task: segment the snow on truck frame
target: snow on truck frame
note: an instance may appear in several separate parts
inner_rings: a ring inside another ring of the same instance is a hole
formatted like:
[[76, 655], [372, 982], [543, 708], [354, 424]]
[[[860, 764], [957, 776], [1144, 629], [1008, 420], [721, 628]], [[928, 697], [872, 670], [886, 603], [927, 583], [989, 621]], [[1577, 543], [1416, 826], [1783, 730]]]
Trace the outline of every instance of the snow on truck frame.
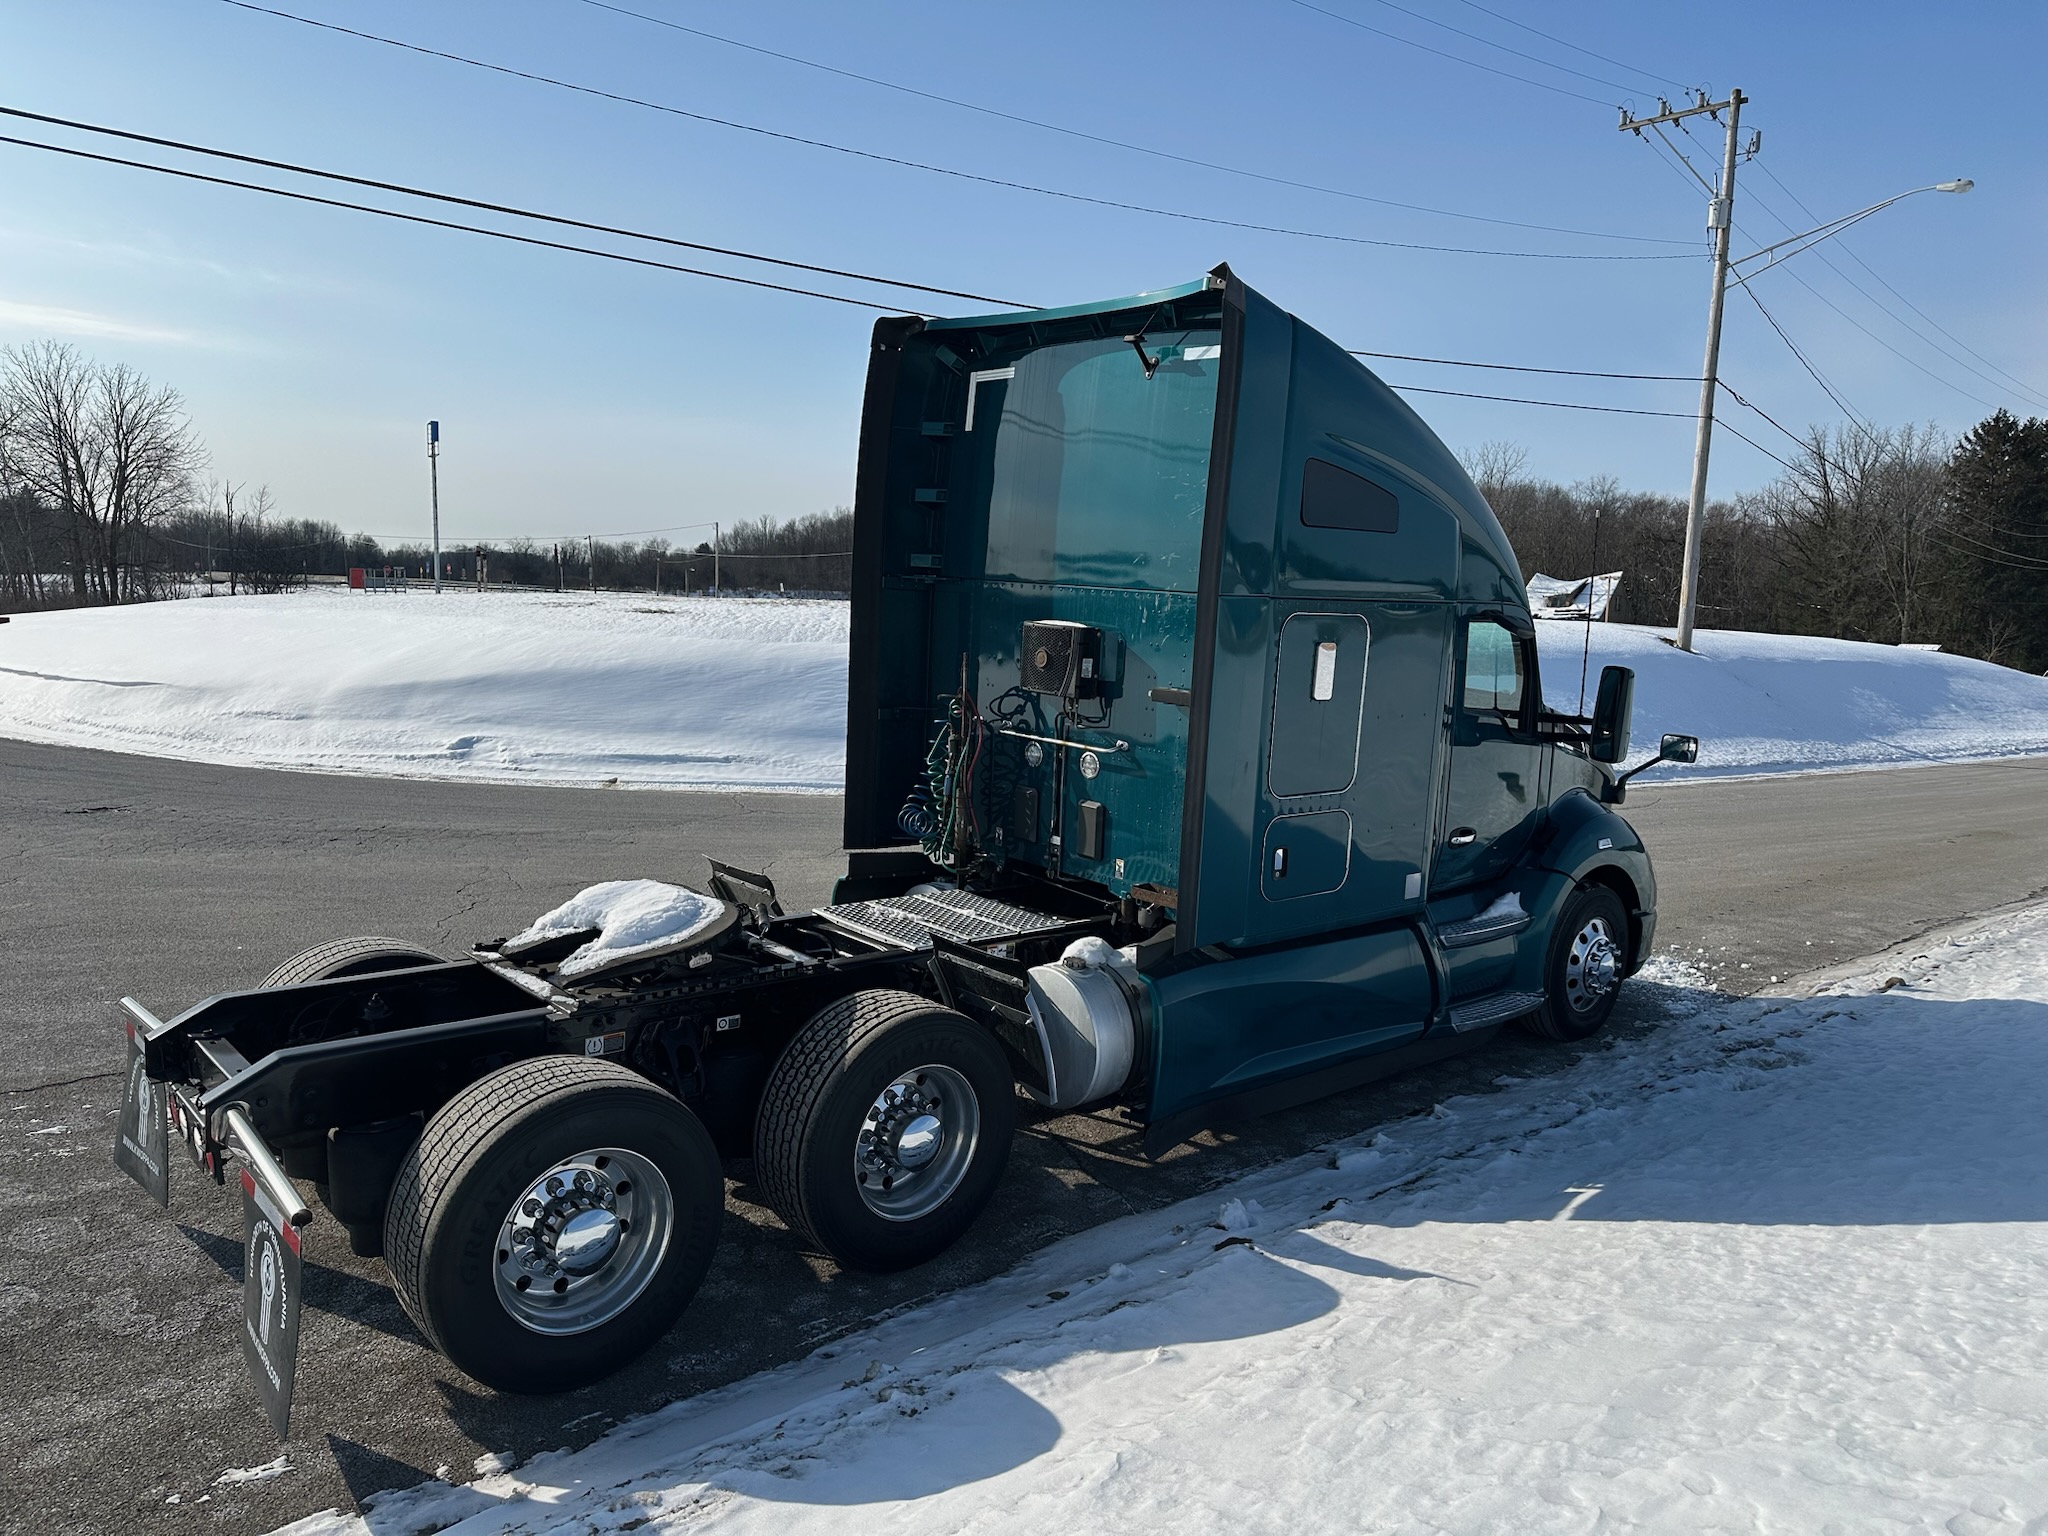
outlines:
[[[125, 999], [132, 1062], [115, 1159], [165, 1204], [173, 1139], [219, 1182], [236, 1162], [245, 1219], [244, 1345], [261, 1398], [281, 1435], [290, 1416], [308, 1180], [359, 1254], [382, 1254], [399, 1300], [427, 1338], [477, 1381], [514, 1393], [559, 1391], [600, 1379], [667, 1331], [705, 1275], [724, 1211], [723, 1158], [753, 1156], [759, 1185], [798, 1236], [853, 1269], [892, 1270], [925, 1262], [957, 1239], [988, 1201], [1006, 1160], [1019, 1088], [1052, 1110], [1119, 1105], [1154, 1156], [1205, 1125], [1298, 1102], [1475, 1046], [1511, 1019], [1563, 1040], [1597, 1032], [1652, 943], [1656, 894], [1647, 853], [1621, 815], [1632, 674], [1607, 668], [1590, 718], [1544, 711], [1528, 599], [1500, 525], [1452, 456], [1415, 414], [1357, 360], [1220, 269], [1184, 287], [1067, 309], [953, 320], [883, 319], [872, 338], [858, 468], [844, 840], [849, 864], [827, 907], [789, 914], [767, 879], [714, 862], [704, 893], [646, 880], [592, 887], [520, 934], [449, 960], [396, 939], [341, 939], [286, 962], [257, 989], [213, 996], [165, 1022]], [[1693, 739], [1668, 736], [1659, 756], [1691, 760]]]

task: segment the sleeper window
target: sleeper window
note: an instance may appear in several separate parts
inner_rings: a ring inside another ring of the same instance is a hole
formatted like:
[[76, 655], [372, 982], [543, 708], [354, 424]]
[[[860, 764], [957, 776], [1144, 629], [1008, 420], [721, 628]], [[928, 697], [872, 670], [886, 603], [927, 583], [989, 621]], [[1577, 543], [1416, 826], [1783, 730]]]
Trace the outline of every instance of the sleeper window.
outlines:
[[1391, 533], [1398, 532], [1400, 505], [1397, 495], [1359, 474], [1313, 457], [1304, 466], [1300, 518], [1303, 525], [1371, 532]]

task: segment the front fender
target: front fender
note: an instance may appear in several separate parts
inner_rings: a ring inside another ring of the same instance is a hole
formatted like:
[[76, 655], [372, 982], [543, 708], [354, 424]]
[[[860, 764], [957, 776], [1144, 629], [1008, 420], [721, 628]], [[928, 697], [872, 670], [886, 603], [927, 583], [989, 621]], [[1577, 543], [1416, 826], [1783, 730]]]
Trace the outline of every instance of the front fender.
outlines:
[[1551, 805], [1545, 832], [1525, 857], [1525, 863], [1561, 876], [1573, 887], [1591, 882], [1604, 884], [1615, 890], [1629, 916], [1630, 934], [1629, 973], [1639, 969], [1652, 949], [1656, 919], [1656, 885], [1649, 855], [1638, 833], [1625, 818], [1580, 787], [1568, 791]]

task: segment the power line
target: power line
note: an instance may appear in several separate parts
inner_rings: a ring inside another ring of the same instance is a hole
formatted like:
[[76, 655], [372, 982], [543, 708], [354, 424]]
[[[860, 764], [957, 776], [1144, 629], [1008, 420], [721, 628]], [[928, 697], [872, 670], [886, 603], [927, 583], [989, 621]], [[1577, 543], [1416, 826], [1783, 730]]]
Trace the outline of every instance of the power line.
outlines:
[[1421, 205], [1301, 180], [1201, 158], [1032, 117], [752, 43], [603, 0], [579, 0], [593, 8], [719, 44], [914, 97], [1028, 127], [1181, 164], [1286, 187], [1429, 215], [1584, 238], [1672, 245], [1689, 243], [1667, 238], [1576, 229]]
[[2024, 557], [2016, 558], [1997, 558], [1988, 553], [1959, 549], [1929, 534], [1929, 541], [1950, 553], [1989, 564], [2030, 571], [2048, 571], [2048, 560], [2036, 561]]
[[1687, 83], [1630, 65], [1572, 43], [1564, 39], [1531, 26], [1510, 16], [1477, 3], [1477, 0], [1459, 0], [1462, 4], [1509, 25], [1586, 56], [1647, 79], [1674, 86], [1682, 90], [1690, 88]]
[[1363, 349], [1348, 349], [1349, 355], [1481, 369], [1564, 376], [1641, 381], [1662, 381], [1698, 383], [1698, 376], [1592, 371], [1528, 366], [1393, 353]]
[[1845, 400], [1814, 366], [1765, 307], [1750, 285], [1746, 282], [1741, 285], [1742, 289], [1801, 365], [1836, 405], [1853, 421], [1861, 422], [1864, 418]]
[[1613, 106], [1610, 101], [1478, 62], [1401, 36], [1315, 4], [1308, 0], [1289, 0], [1294, 4], [1344, 24], [1406, 46], [1491, 74], [1561, 95], [1603, 106]]
[[[838, 558], [850, 556], [855, 551], [789, 552], [768, 551], [744, 552], [721, 549], [718, 553], [721, 559], [765, 559], [784, 560]], [[700, 555], [705, 552], [688, 552]]]
[[[331, 207], [579, 254], [887, 311], [895, 306], [559, 242], [217, 176], [9, 136], [0, 136], [2, 143]], [[709, 246], [383, 182], [0, 106], [0, 115], [9, 115], [438, 201], [664, 243], [932, 293], [1024, 307], [1025, 303], [801, 263], [732, 249]], [[1352, 349], [1352, 355], [1482, 369], [1561, 376], [1640, 381], [1694, 382], [1690, 376], [1562, 369]], [[1626, 414], [1683, 415], [1443, 390], [1413, 385], [1412, 391]]]
[[905, 281], [607, 225], [388, 182], [37, 113], [0, 105], [2, 115], [308, 176], [547, 223], [815, 273], [980, 302], [1028, 307], [1019, 301]]
[[1689, 420], [1694, 419], [1694, 413], [1617, 407], [1480, 393], [1429, 387], [1405, 385], [1389, 382], [1388, 387], [1404, 394], [1415, 393], [1494, 401], [1611, 414], [1623, 414], [1652, 417], [1669, 417]]
[[1835, 304], [1797, 272], [1792, 272], [1787, 275], [1852, 327], [1927, 377], [1965, 398], [1994, 410], [1998, 408], [1998, 402], [1986, 399], [1936, 373], [1871, 330]]
[[1474, 248], [1354, 236], [1265, 224], [1152, 206], [1027, 183], [891, 155], [716, 116], [557, 78], [307, 17], [244, 0], [220, 0], [230, 6], [426, 56], [616, 103], [874, 162], [1060, 200], [1223, 228], [1362, 246], [1438, 253], [1526, 259], [1610, 261], [1691, 260], [1695, 253], [1561, 253]]
[[340, 200], [78, 149], [0, 135], [0, 142], [86, 160], [140, 169], [187, 180], [254, 191], [301, 202], [366, 213], [410, 223], [477, 234], [504, 241], [596, 257], [617, 262], [690, 275], [892, 313], [900, 311], [897, 306], [615, 252]]
[[[1881, 337], [1850, 315], [1817, 289], [1796, 271], [1786, 274], [1815, 299], [1833, 312], [1847, 324], [1927, 377], [1954, 392], [1981, 405], [1994, 409], [1998, 408], [1997, 403], [1983, 398], [1943, 377]], [[1741, 285], [1761, 310], [1762, 305], [1754, 292], [1750, 281], [1746, 279]], [[1830, 390], [1831, 398], [1834, 391]]]
[[1392, 0], [1373, 0], [1378, 4], [1414, 19], [1534, 64], [1626, 92], [1632, 87], [1619, 82], [1562, 65], [1451, 25], [1396, 3]]
[[2023, 554], [2017, 551], [2005, 550], [1997, 546], [1975, 538], [1950, 525], [1942, 530], [1982, 549], [1997, 554], [2010, 556], [2013, 560], [2024, 562], [2029, 566], [2048, 569], [2048, 559]]
[[1717, 414], [1715, 418], [1716, 424], [1766, 457], [1779, 465], [1789, 473], [1794, 471], [1794, 466], [1754, 440]]
[[1811, 450], [1813, 445], [1784, 426], [1774, 417], [1747, 399], [1723, 377], [1717, 379], [1717, 384], [1741, 405], [1755, 413], [1803, 450]]
[[[1798, 436], [1772, 416], [1740, 394], [1725, 378], [1718, 378], [1716, 383], [1741, 405], [1758, 415], [1802, 451], [1818, 458], [1824, 467], [1832, 469], [1839, 475], [1847, 476], [1848, 470], [1828, 455], [1824, 438], [1817, 436], [1811, 440]], [[1778, 463], [1790, 473], [1799, 473], [1795, 466], [1754, 442], [1717, 413], [1715, 419], [1718, 424]]]
[[189, 548], [211, 551], [218, 549], [222, 555], [232, 558], [237, 554], [272, 554], [349, 543], [352, 538], [364, 536], [338, 533], [332, 536], [280, 545], [264, 541], [260, 527], [253, 533], [246, 530], [239, 536], [227, 532], [218, 540], [200, 542], [177, 538], [152, 528], [142, 530], [142, 537]]

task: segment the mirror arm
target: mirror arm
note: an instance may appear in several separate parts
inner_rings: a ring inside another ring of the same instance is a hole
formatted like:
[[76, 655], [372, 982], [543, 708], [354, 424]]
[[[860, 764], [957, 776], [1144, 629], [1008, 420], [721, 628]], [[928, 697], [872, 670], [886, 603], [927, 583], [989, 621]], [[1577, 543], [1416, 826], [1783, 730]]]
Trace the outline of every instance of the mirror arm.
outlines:
[[1676, 760], [1668, 743], [1660, 745], [1659, 751], [1650, 758], [1616, 777], [1609, 787], [1609, 797], [1606, 803], [1623, 804], [1629, 780], [1644, 771], [1666, 761]]

